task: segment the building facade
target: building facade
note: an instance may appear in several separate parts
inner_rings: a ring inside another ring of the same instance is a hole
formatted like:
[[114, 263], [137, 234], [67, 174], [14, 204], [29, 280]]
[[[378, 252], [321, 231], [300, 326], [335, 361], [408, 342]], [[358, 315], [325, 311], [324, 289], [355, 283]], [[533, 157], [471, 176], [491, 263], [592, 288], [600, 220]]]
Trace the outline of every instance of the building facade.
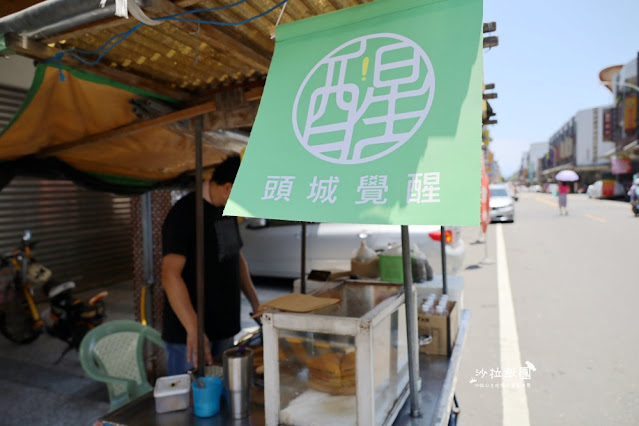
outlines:
[[538, 163], [542, 170], [543, 181], [552, 181], [555, 174], [564, 169], [571, 169], [579, 173], [581, 185], [588, 185], [599, 179], [615, 179], [626, 186], [630, 185], [633, 173], [639, 172], [639, 91], [638, 76], [639, 61], [637, 58], [624, 65], [612, 66], [601, 71], [599, 76], [602, 83], [612, 91], [613, 105], [581, 110], [572, 117], [549, 139], [547, 152]]
[[543, 181], [549, 182], [553, 180], [556, 173], [564, 169], [570, 169], [576, 171], [580, 176], [581, 185], [588, 185], [610, 173], [610, 158], [606, 155], [614, 146], [614, 142], [610, 141], [610, 136], [604, 130], [604, 114], [611, 107], [596, 107], [579, 111], [564, 124], [549, 140], [547, 153], [542, 159], [541, 164]]
[[543, 158], [546, 154], [548, 152], [549, 146], [548, 142], [531, 143], [529, 150], [526, 152], [525, 163], [526, 174], [524, 176], [528, 183], [539, 183], [541, 180], [541, 172], [539, 160]]
[[639, 78], [639, 51], [636, 58], [621, 67], [615, 68], [615, 72], [608, 76], [610, 83], [605, 83], [613, 93], [614, 105], [607, 113], [610, 117], [610, 125], [612, 138], [614, 145], [606, 154], [611, 160], [611, 172], [617, 180], [626, 186], [630, 185], [633, 174], [639, 173]]
[[575, 117], [575, 133], [576, 141], [574, 158], [576, 167], [583, 170], [588, 169], [603, 171], [607, 171], [609, 167], [610, 161], [605, 155], [616, 146], [611, 138], [609, 133], [604, 132], [604, 112], [610, 109], [608, 107], [601, 107], [578, 111]]

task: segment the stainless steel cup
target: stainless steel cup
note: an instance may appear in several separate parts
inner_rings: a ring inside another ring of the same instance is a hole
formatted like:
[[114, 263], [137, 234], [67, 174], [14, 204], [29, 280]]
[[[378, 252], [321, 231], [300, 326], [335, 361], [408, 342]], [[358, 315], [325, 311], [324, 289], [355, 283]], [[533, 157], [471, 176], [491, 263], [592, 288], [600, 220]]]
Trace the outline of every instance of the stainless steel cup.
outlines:
[[240, 347], [226, 350], [223, 354], [224, 384], [227, 390], [230, 404], [230, 411], [233, 419], [241, 419], [249, 416], [250, 396], [250, 391], [253, 381], [253, 352], [250, 348]]

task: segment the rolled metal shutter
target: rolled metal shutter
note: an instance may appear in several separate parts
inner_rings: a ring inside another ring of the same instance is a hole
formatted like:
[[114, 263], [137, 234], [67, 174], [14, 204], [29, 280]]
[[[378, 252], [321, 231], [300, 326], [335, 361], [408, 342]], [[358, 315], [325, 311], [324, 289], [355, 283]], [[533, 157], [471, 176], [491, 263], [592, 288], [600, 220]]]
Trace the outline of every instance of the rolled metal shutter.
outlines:
[[0, 192], [0, 252], [5, 252], [14, 248], [19, 244], [24, 230], [32, 230], [32, 239], [38, 241], [35, 251], [36, 259], [51, 270], [56, 280], [75, 280], [78, 289], [92, 288], [129, 280], [133, 278], [131, 223], [131, 198], [84, 189], [69, 181], [45, 180], [31, 178], [17, 177]]
[[0, 132], [7, 126], [22, 104], [27, 94], [27, 90], [0, 85]]

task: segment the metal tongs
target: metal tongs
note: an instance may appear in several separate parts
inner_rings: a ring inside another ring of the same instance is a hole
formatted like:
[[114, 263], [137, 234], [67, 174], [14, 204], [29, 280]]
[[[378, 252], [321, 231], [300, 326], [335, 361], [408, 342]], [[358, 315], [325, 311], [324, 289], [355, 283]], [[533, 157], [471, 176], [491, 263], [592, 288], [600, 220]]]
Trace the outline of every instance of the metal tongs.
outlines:
[[197, 378], [194, 373], [194, 369], [187, 370], [187, 374], [190, 376], [192, 383], [195, 383], [198, 388], [205, 388], [205, 386], [204, 382], [199, 379], [201, 378]]

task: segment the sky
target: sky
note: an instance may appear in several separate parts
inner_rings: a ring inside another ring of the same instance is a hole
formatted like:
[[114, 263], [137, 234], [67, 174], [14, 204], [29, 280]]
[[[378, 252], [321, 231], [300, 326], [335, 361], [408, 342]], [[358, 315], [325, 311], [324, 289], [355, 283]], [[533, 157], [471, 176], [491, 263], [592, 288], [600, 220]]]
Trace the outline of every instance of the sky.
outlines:
[[484, 50], [484, 83], [494, 83], [498, 98], [490, 102], [499, 123], [489, 126], [492, 140], [490, 147], [499, 163], [503, 177], [507, 177], [519, 169], [522, 153], [527, 150], [531, 143], [548, 141], [552, 135], [578, 111], [593, 107], [609, 105], [613, 102], [612, 93], [599, 82], [599, 71], [613, 65], [623, 65], [635, 59], [639, 50], [639, 0], [540, 0], [534, 1], [512, 0], [484, 0], [483, 22], [496, 21], [499, 46]]

